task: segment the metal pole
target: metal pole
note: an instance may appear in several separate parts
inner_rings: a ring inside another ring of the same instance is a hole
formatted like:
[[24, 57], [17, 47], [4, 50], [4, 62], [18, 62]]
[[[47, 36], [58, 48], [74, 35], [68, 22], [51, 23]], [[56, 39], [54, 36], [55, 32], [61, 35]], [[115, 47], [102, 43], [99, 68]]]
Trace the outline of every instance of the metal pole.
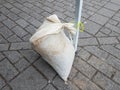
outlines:
[[[76, 24], [80, 23], [81, 19], [81, 14], [82, 10], [83, 0], [76, 0], [76, 4], [75, 15], [76, 15], [75, 18], [75, 25], [78, 25]], [[77, 31], [75, 37], [74, 35], [73, 41], [75, 49], [76, 52], [77, 48], [77, 47], [79, 35], [79, 30], [80, 32], [79, 27], [77, 27]]]

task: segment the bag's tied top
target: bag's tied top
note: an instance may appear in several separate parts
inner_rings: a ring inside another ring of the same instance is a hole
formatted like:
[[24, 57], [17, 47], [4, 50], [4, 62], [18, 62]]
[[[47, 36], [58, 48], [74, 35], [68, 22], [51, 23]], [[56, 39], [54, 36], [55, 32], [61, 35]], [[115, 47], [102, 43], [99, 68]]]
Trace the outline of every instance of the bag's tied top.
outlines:
[[68, 30], [70, 31], [68, 32], [72, 32], [70, 33], [75, 34], [76, 30], [74, 27], [74, 24], [72, 23], [60, 23], [62, 22], [58, 19], [57, 15], [53, 14], [55, 15], [52, 15], [48, 17], [47, 16], [47, 20], [53, 23], [58, 23], [62, 24], [62, 27]]
[[75, 34], [76, 32], [76, 28], [75, 28], [73, 23], [60, 23], [62, 22], [58, 19], [57, 15], [53, 14], [55, 15], [50, 15], [52, 16], [47, 17], [42, 26], [39, 27], [34, 35], [31, 37], [30, 42], [33, 42], [44, 36], [51, 34], [56, 34], [60, 32], [62, 31], [60, 30], [65, 30], [63, 29], [68, 30], [68, 32], [72, 33], [70, 34]]

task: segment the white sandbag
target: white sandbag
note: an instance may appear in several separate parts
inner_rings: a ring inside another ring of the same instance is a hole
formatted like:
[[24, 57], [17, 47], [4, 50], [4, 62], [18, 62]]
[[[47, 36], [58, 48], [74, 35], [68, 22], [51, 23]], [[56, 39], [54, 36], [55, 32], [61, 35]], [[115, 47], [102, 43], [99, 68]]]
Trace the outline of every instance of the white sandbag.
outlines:
[[75, 29], [73, 24], [71, 23], [61, 23], [57, 16], [56, 15], [52, 15], [48, 17], [47, 18], [44, 22], [41, 27], [38, 28], [36, 32], [30, 39], [30, 41], [33, 45], [33, 46], [38, 53], [42, 56], [44, 60], [48, 62], [56, 71], [64, 81], [67, 81], [67, 79], [71, 70], [71, 69], [73, 62], [75, 54], [75, 50], [72, 44], [72, 40], [68, 40], [70, 39], [65, 35], [64, 30], [65, 28], [69, 33], [74, 34], [75, 34]]

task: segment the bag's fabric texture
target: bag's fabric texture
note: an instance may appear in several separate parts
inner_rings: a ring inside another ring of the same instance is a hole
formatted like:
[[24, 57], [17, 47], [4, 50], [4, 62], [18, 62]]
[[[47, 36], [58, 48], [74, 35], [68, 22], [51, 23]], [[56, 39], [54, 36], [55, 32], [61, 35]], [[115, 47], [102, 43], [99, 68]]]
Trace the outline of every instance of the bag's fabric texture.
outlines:
[[56, 71], [64, 81], [67, 81], [67, 79], [71, 70], [72, 65], [74, 60], [75, 52], [75, 50], [72, 43], [72, 39], [70, 39], [65, 35], [64, 30], [66, 30], [70, 33], [70, 37], [71, 35], [76, 33], [76, 29], [74, 28], [74, 24], [70, 23], [61, 23], [57, 16], [56, 15], [52, 15], [48, 17], [47, 18], [42, 25], [42, 26], [39, 27], [34, 35], [30, 38], [30, 42], [31, 42], [35, 50], [42, 56], [44, 60], [48, 62]]

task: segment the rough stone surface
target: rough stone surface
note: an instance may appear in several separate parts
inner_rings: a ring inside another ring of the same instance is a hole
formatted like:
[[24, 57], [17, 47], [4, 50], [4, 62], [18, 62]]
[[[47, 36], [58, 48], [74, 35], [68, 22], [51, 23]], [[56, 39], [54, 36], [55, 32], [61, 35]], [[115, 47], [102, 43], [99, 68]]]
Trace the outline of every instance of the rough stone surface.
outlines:
[[111, 2], [115, 3], [120, 5], [120, 1], [118, 0], [111, 0]]
[[2, 22], [7, 26], [7, 27], [11, 29], [13, 27], [16, 25], [14, 22], [9, 19], [6, 20]]
[[120, 72], [118, 71], [117, 71], [113, 79], [114, 80], [120, 84]]
[[9, 44], [0, 44], [0, 51], [8, 50], [9, 46]]
[[22, 41], [17, 35], [13, 35], [7, 39], [9, 42], [18, 42]]
[[115, 26], [108, 23], [105, 25], [105, 26], [111, 30], [116, 32], [119, 33], [120, 33], [119, 28]]
[[116, 72], [114, 68], [110, 66], [101, 60], [93, 56], [92, 56], [88, 62], [90, 64], [97, 69], [105, 74], [109, 77], [112, 77], [110, 76], [114, 75], [115, 71]]
[[115, 20], [111, 19], [110, 21], [109, 19], [109, 23], [113, 25], [117, 25], [119, 23]]
[[5, 27], [1, 27], [0, 30], [0, 34], [1, 34], [6, 38], [7, 38], [13, 34], [6, 26]]
[[116, 13], [111, 10], [104, 8], [103, 8], [99, 10], [98, 13], [107, 17], [111, 17]]
[[34, 34], [36, 30], [37, 29], [33, 26], [31, 25], [27, 27], [26, 28], [26, 29], [29, 33]]
[[85, 24], [85, 31], [86, 31], [94, 35], [95, 34], [98, 32], [101, 27], [101, 26], [91, 21], [87, 20]]
[[22, 38], [24, 41], [29, 41], [29, 40], [31, 36], [32, 35], [28, 34]]
[[14, 20], [18, 20], [19, 19], [18, 15], [14, 14], [13, 12], [9, 12], [7, 15], [10, 19]]
[[66, 86], [65, 82], [58, 76], [57, 75], [53, 81], [53, 83], [56, 88], [60, 90], [70, 90], [70, 88], [67, 84]]
[[47, 64], [49, 63], [46, 63], [43, 59], [39, 59], [39, 60], [34, 63], [34, 64], [36, 67], [37, 68], [41, 71], [39, 72], [42, 72], [51, 82], [54, 77], [55, 77], [56, 73], [53, 69], [54, 68], [52, 68]]
[[31, 64], [27, 63], [29, 62], [27, 61], [23, 58], [19, 60], [15, 65], [18, 70], [21, 71], [23, 70]]
[[78, 70], [72, 67], [71, 72], [68, 78], [70, 80], [72, 80], [76, 75], [78, 71]]
[[6, 59], [4, 59], [0, 64], [0, 68], [1, 66], [0, 71], [0, 73], [4, 76], [2, 77], [6, 78], [7, 82], [8, 81], [18, 74], [17, 70], [16, 70], [10, 62]]
[[32, 63], [33, 62], [41, 56], [33, 50], [20, 50], [21, 55], [23, 55], [26, 59]]
[[11, 8], [10, 10], [16, 14], [20, 14], [18, 13], [23, 12], [15, 7]]
[[0, 61], [4, 58], [6, 57], [1, 53], [0, 54]]
[[93, 78], [95, 79], [93, 79], [95, 83], [96, 83], [104, 89], [107, 90], [119, 90], [120, 88], [120, 86], [116, 84], [112, 81], [106, 77], [102, 74], [101, 73], [97, 73], [97, 75]]
[[0, 90], [5, 84], [4, 80], [0, 77]]
[[10, 90], [11, 88], [7, 85], [0, 90]]
[[21, 54], [16, 51], [5, 51], [7, 52], [3, 52], [8, 59], [13, 63], [17, 62], [18, 61], [22, 58]]
[[27, 49], [31, 49], [31, 44], [28, 42], [20, 42], [18, 43], [12, 43], [10, 47], [10, 50], [14, 50]]
[[97, 38], [86, 38], [82, 39], [79, 39], [78, 47], [79, 46], [86, 46], [89, 45], [87, 46], [92, 45], [98, 45], [98, 43], [96, 39]]
[[109, 55], [107, 59], [104, 59], [104, 61], [117, 69], [120, 70], [120, 60], [117, 58], [111, 55]]
[[69, 84], [70, 90], [82, 90], [78, 88], [77, 85], [73, 84], [75, 83], [69, 82]]
[[50, 84], [46, 86], [43, 90], [57, 90]]
[[22, 37], [28, 33], [25, 31], [25, 30], [18, 26], [15, 27], [11, 30], [17, 35], [20, 37]]
[[74, 61], [73, 66], [68, 79], [67, 86], [65, 83], [48, 63], [43, 60], [40, 54], [35, 51], [34, 50], [29, 42], [30, 37], [34, 34], [36, 30], [43, 22], [46, 17], [53, 14], [57, 14], [61, 21], [62, 22], [72, 22], [76, 19], [75, 12], [76, 5], [75, 4], [75, 0], [0, 0], [0, 90], [120, 90], [120, 32], [120, 0], [84, 0], [83, 3], [82, 16], [81, 20], [84, 25], [85, 31], [79, 33], [79, 39], [78, 46]]
[[28, 24], [24, 19], [20, 19], [15, 22], [18, 23], [21, 27], [25, 28]]
[[101, 37], [103, 38], [98, 38], [98, 39], [101, 45], [102, 44], [115, 44], [119, 43], [117, 39], [115, 38], [117, 37]]
[[103, 37], [107, 35], [101, 32], [99, 32], [94, 36], [99, 37]]
[[98, 14], [93, 15], [91, 18], [90, 16], [90, 20], [91, 20], [101, 25], [104, 25], [108, 20], [108, 18]]
[[89, 46], [85, 47], [86, 50], [98, 57], [103, 59], [107, 58], [108, 54], [108, 53], [102, 50], [95, 46]]
[[82, 50], [78, 51], [76, 55], [81, 58], [85, 60], [86, 61], [87, 61], [91, 54], [90, 53], [83, 49], [80, 49]]
[[105, 46], [101, 46], [104, 50], [110, 53], [119, 58], [120, 58], [120, 50], [117, 49], [112, 46], [108, 45], [103, 45]]
[[105, 27], [103, 27], [100, 31], [106, 34], [110, 34], [111, 32], [111, 30]]
[[110, 2], [108, 3], [103, 7], [107, 7], [106, 8], [116, 11], [119, 10], [120, 6], [116, 4]]
[[75, 60], [74, 66], [81, 72], [86, 75], [86, 76], [90, 78], [95, 74], [96, 70], [94, 68], [84, 61], [83, 61], [79, 58], [76, 57]]
[[73, 82], [74, 81], [77, 86], [83, 90], [102, 90], [100, 88], [88, 79], [83, 75], [81, 73], [77, 73], [79, 74], [74, 78]]
[[29, 24], [30, 22], [33, 26], [38, 27], [42, 24], [37, 20], [33, 18], [30, 18], [29, 20]]
[[29, 67], [28, 69], [21, 74], [9, 84], [12, 86], [13, 90], [39, 90], [46, 86], [47, 82], [44, 77], [39, 74], [33, 67]]

